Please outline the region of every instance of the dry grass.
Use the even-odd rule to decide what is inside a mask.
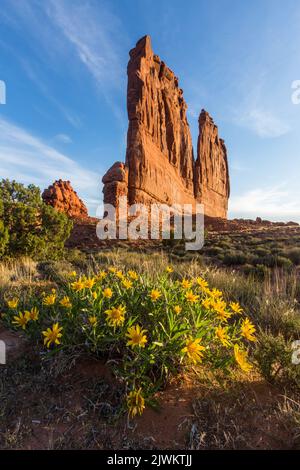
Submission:
[[[23,257],[25,258],[14,259],[1,263],[0,264],[0,288],[6,287],[14,283],[23,283],[28,284],[32,282],[38,278],[37,264],[38,263],[29,258]]]

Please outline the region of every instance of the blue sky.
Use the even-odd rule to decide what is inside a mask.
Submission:
[[[196,149],[199,111],[204,107],[213,117],[228,148],[231,179],[230,217],[264,217],[274,220],[300,220],[300,105],[292,104],[292,82],[300,79],[300,4],[298,0],[219,0],[214,2],[201,0],[48,0],[1,0],[0,21],[0,79],[6,83],[6,105],[0,105],[0,177],[14,178],[27,184],[34,183],[44,189],[57,178],[70,179],[74,187],[87,204],[93,216],[102,199],[101,176],[115,160],[124,161],[127,129],[126,94],[128,52],[142,35],[150,34],[154,50],[178,76],[188,107],[188,117]]]

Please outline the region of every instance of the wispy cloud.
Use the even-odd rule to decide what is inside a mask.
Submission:
[[[58,134],[53,138],[57,141],[61,142],[65,144],[72,143],[72,141],[71,137],[66,134],[60,133],[62,134]]]
[[[245,165],[245,163],[239,160],[232,160],[232,159],[229,161],[230,171],[239,172],[237,173],[249,171],[249,166]]]
[[[88,205],[94,214],[97,205],[94,201],[101,201],[100,185],[101,177],[100,173],[89,171],[84,168],[68,156],[63,154],[26,130],[0,117],[0,173],[2,177],[18,180],[26,184],[33,183],[40,186],[42,190],[57,179],[70,180],[74,188]]]
[[[300,194],[296,194],[288,190],[288,186],[285,182],[281,184],[273,187],[265,188],[257,188],[246,192],[238,196],[233,196],[229,201],[229,205],[230,215],[234,217],[253,218],[260,217],[273,220],[282,220],[293,219],[300,222]]]
[[[102,4],[99,15],[99,10],[93,1],[83,2],[64,0],[50,0],[47,4],[46,11],[49,17],[54,24],[73,47],[77,56],[94,78],[99,86],[107,84],[118,86],[120,78],[123,74],[120,62],[120,56],[118,50],[118,38],[121,39],[121,24],[117,17],[110,13]]]
[[[43,63],[46,68],[57,76],[67,60],[73,74],[79,65],[88,71],[102,96],[110,107],[118,120],[124,125],[125,113],[119,107],[116,97],[116,91],[125,89],[125,79],[124,48],[129,48],[129,41],[119,18],[112,13],[108,5],[101,0],[87,0],[83,2],[79,0],[49,0],[45,2],[9,0],[4,0],[7,4],[7,16],[13,19],[12,26],[16,29],[25,29],[27,36],[27,41],[39,62]],[[57,101],[53,92],[51,97],[51,84],[48,80],[49,87],[45,85],[45,81],[40,75],[39,67],[34,67],[23,59],[23,65],[29,78],[35,82],[46,97],[56,105],[73,126],[79,127],[80,123],[72,111],[68,110],[64,104]],[[21,62],[22,57],[18,57]]]
[[[255,133],[259,136],[263,138],[272,138],[282,136],[290,131],[290,126],[279,117],[274,114],[270,111],[258,107],[254,107],[254,108],[246,110],[240,115],[235,118],[236,124],[249,129]]]

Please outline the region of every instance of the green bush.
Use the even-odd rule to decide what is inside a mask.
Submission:
[[[270,255],[270,251],[267,249],[263,247],[258,246],[254,251],[255,255],[259,257],[264,257]]]
[[[293,248],[292,248],[286,251],[286,257],[290,259],[295,265],[299,265],[300,263],[300,248],[295,248],[297,247]]]
[[[240,251],[236,251],[236,252],[233,251],[226,254],[223,261],[225,265],[229,266],[234,265],[243,265],[249,263],[249,256],[246,254]]]
[[[3,220],[3,204],[0,198],[0,255],[1,257],[4,253],[8,242],[8,231],[6,227],[5,227],[2,218]]]
[[[205,254],[211,256],[216,256],[222,254],[223,254],[224,251],[222,247],[216,245],[216,246],[207,247],[204,251]]]
[[[59,287],[37,295],[32,295],[25,301],[20,296],[6,298],[6,307],[2,317],[4,324],[9,328],[24,332],[32,343],[49,350],[48,358],[56,352],[90,354],[108,359],[120,381],[129,393],[123,400],[131,416],[143,413],[145,400],[151,402],[156,392],[176,374],[187,371],[196,366],[228,372],[238,366],[244,373],[249,373],[253,367],[248,355],[249,346],[256,341],[255,327],[245,315],[237,302],[226,302],[220,291],[210,287],[203,277],[176,279],[177,275],[171,266],[166,266],[163,272],[156,273],[156,280],[131,270],[122,271],[115,266],[109,266],[107,270],[98,271],[89,277],[69,273]],[[50,262],[39,265],[51,275],[61,269],[60,262]],[[136,409],[138,398],[141,406]]]
[[[277,336],[267,333],[261,333],[257,349],[255,355],[258,365],[263,376],[269,381],[274,383],[279,382],[286,383],[287,385],[299,387],[300,385],[300,366],[292,363],[292,357],[293,351],[291,341],[285,340],[281,333]]]
[[[0,251],[2,255],[13,256],[29,255],[35,258],[54,258],[63,252],[65,240],[69,237],[72,226],[72,223],[66,215],[58,212],[50,206],[45,204],[42,200],[39,188],[33,185],[25,186],[14,181],[6,180],[0,181]]]
[[[289,259],[283,256],[277,256],[277,266],[286,269],[291,269],[293,265],[292,261]]]

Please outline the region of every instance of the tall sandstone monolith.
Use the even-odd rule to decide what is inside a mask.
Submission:
[[[199,117],[199,132],[197,148],[197,158],[195,163],[194,180],[195,196],[204,206],[205,214],[215,217],[227,218],[228,200],[230,193],[229,173],[226,147],[223,139],[219,138],[218,133],[218,129],[208,112],[202,110]]]
[[[203,202],[206,215],[226,218],[229,193],[229,181],[226,148],[224,143],[218,136],[217,128],[208,114],[202,110],[199,120],[200,133],[198,144],[198,154],[195,162],[190,130],[186,114],[187,106],[175,75],[158,56],[153,53],[149,36],[144,36],[137,43],[135,48],[130,51],[130,58],[127,71],[128,75],[127,104],[129,123],[125,164],[118,162],[113,165],[103,177],[104,189],[104,202],[116,205],[118,195],[126,195],[129,204],[140,203],[149,205],[154,202],[169,204],[192,204],[194,208],[196,202]]]

